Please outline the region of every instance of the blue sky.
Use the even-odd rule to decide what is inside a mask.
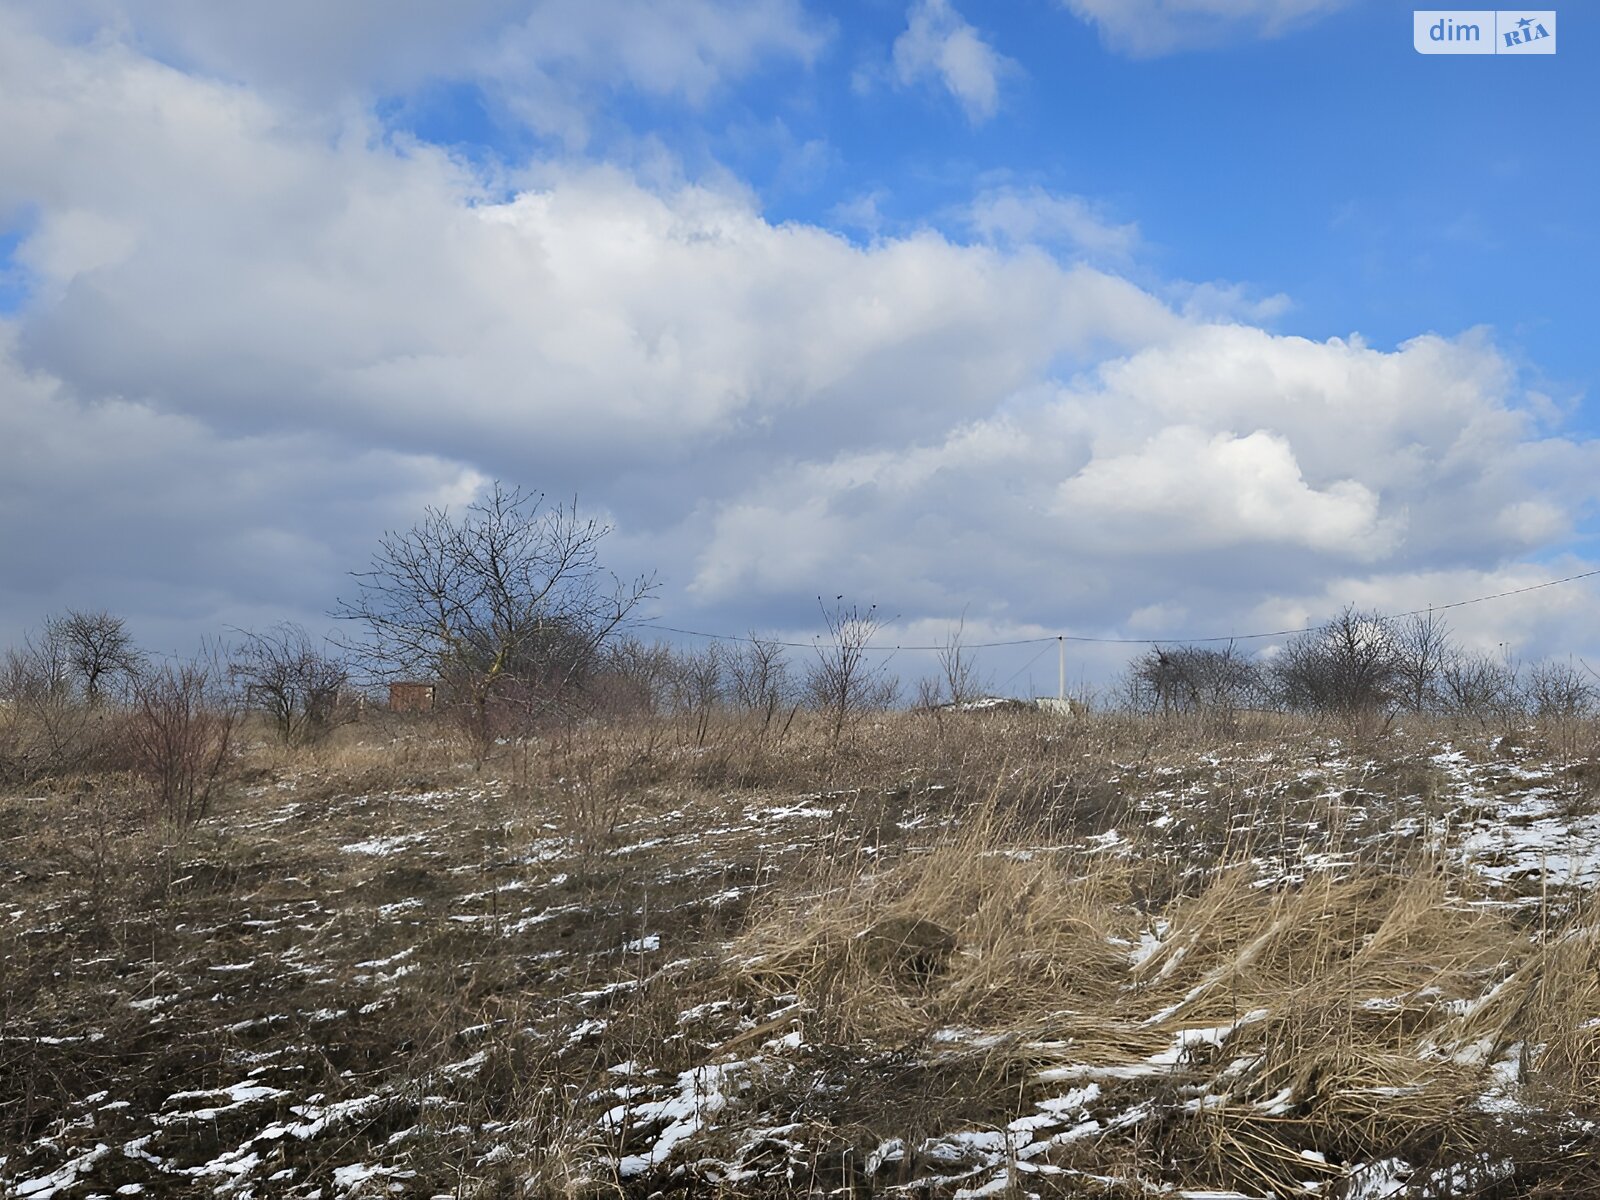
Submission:
[[[1067,633],[1166,638],[1292,625],[1354,603],[1393,610],[1503,590],[1589,567],[1600,464],[1589,281],[1597,276],[1594,21],[1587,8],[1561,9],[1556,56],[1420,56],[1411,48],[1411,10],[1372,0],[884,0],[845,6],[789,0],[479,0],[400,13],[373,0],[326,6],[0,0],[0,409],[6,551],[19,566],[0,590],[0,629],[13,636],[64,603],[123,610],[156,641],[289,617],[317,627],[381,530],[408,525],[425,503],[461,505],[496,476],[581,500],[613,523],[616,566],[660,571],[662,619],[696,628],[809,633],[818,592],[871,599],[901,615],[901,636],[935,642],[962,613],[977,638]],[[1576,586],[1462,612],[1464,638],[1533,655],[1590,650],[1595,593]]]

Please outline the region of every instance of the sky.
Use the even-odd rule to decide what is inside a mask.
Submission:
[[[607,565],[660,577],[650,617],[682,629],[809,638],[820,626],[817,596],[878,605],[901,644],[941,642],[957,620],[974,642],[1057,635],[1178,640],[1299,627],[1352,604],[1387,612],[1447,604],[1599,568],[1600,416],[1592,282],[1600,273],[1597,24],[1589,5],[1560,9],[1556,55],[1419,56],[1410,9],[1377,0],[863,0],[485,0],[212,5],[204,0],[0,0],[0,642],[68,606],[118,612],[147,646],[180,652],[207,636],[294,619],[319,632],[386,530],[408,528],[429,505],[460,509],[496,479],[567,499],[610,524]],[[1465,643],[1527,657],[1600,654],[1600,589],[1589,579],[1451,611]],[[1056,665],[1031,649],[987,652],[980,663],[1003,690],[1053,692]],[[1128,647],[1079,643],[1071,651],[1074,683],[1109,679]],[[894,669],[913,677],[930,664],[907,652]]]

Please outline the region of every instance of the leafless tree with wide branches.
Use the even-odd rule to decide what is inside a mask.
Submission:
[[[63,665],[82,687],[84,699],[91,705],[100,704],[111,687],[119,684],[125,688],[137,677],[144,664],[144,657],[137,647],[122,618],[103,610],[84,610],[68,609],[63,615],[49,619],[47,634],[59,647]]]
[[[368,570],[354,573],[356,593],[336,606],[335,615],[361,625],[366,636],[351,645],[385,676],[423,675],[441,682],[445,699],[465,718],[483,753],[492,742],[497,710],[514,710],[526,721],[551,712],[573,696],[594,667],[603,645],[655,590],[653,575],[622,580],[602,569],[598,552],[611,527],[579,515],[577,504],[547,506],[542,495],[495,482],[485,495],[458,513],[430,507],[412,529],[383,536]]]

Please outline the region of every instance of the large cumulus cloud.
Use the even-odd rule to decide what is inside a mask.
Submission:
[[[721,504],[692,588],[707,601],[734,595],[788,594],[819,578],[899,599],[918,613],[969,609],[1001,629],[1139,630],[1146,636],[1250,630],[1249,613],[1272,629],[1350,599],[1381,601],[1389,578],[1398,605],[1415,596],[1419,571],[1445,583],[1417,603],[1452,600],[1497,586],[1503,564],[1558,543],[1596,496],[1600,447],[1548,429],[1546,407],[1523,396],[1503,355],[1478,331],[1451,340],[1429,334],[1387,353],[1348,339],[1314,342],[1240,325],[1197,325],[1064,383],[1023,391],[990,415],[906,447],[802,462]]]

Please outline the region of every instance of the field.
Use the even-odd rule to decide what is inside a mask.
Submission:
[[[347,727],[325,746],[287,752],[263,737],[242,750],[227,794],[207,818],[183,832],[149,818],[124,778],[86,775],[0,799],[0,1188],[7,1197],[720,1195],[1097,1196],[1551,1196],[1600,1192],[1600,764],[1594,727],[1344,726],[1257,714],[1218,723],[997,711],[887,714],[834,738],[802,717],[783,733],[736,721],[599,725],[500,750],[482,769],[439,727],[388,720]]]

